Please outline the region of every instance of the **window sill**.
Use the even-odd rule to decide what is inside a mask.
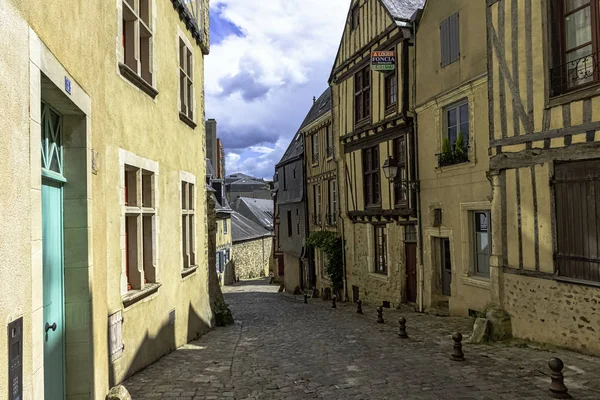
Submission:
[[[434,169],[438,173],[442,173],[442,172],[455,170],[470,167],[474,167],[476,162],[468,160],[470,161],[453,164],[440,167],[439,166]]]
[[[179,114],[179,116],[180,120],[190,127],[191,129],[195,129],[197,126],[197,124],[190,118],[187,115],[180,111]]]
[[[576,284],[594,287],[600,287],[600,282],[589,281],[580,279],[572,278],[561,276],[554,276],[555,280],[560,282],[567,283]]]
[[[144,299],[157,292],[161,285],[160,283],[146,283],[143,289],[137,290],[129,290],[126,294],[122,296],[122,302],[125,308],[126,308]]]
[[[181,272],[182,279],[194,273],[198,268],[198,266],[191,266],[187,268],[184,268]]]
[[[124,77],[141,90],[147,94],[154,99],[158,95],[158,91],[150,84],[147,82],[128,66],[122,63],[119,63],[119,69],[122,76]]]
[[[462,278],[462,282],[463,284],[489,290],[491,286],[489,278],[486,278],[478,276],[463,276]]]
[[[333,161],[333,155],[329,156],[326,158],[327,163],[328,162]]]
[[[354,129],[356,130],[363,127],[368,125],[370,121],[370,116],[368,117],[361,119],[363,120],[355,121]]]
[[[596,96],[600,95],[600,83],[596,83],[592,86],[588,86],[570,91],[564,94],[551,97],[548,101],[547,108],[567,104],[575,101],[582,100]]]
[[[386,107],[385,112],[385,116],[387,116],[394,113],[396,110],[396,108],[397,104],[395,103],[392,104]]]
[[[374,272],[369,272],[369,276],[374,279],[377,280],[387,282],[389,282],[389,276],[386,274]]]

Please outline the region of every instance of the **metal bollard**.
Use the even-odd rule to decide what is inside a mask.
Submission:
[[[359,300],[357,302],[357,311],[355,311],[359,314],[363,314],[362,307],[362,302],[363,301]]]
[[[453,347],[453,351],[451,357],[452,360],[457,361],[464,361],[464,354],[462,350],[462,334],[459,332],[457,332],[452,335],[452,339],[454,342]]]
[[[564,366],[563,361],[558,358],[551,358],[548,363],[548,365],[552,372],[551,377],[551,383],[549,387],[549,396],[553,398],[560,399],[568,399],[572,397],[568,393],[568,389],[564,383],[564,377],[562,373]]]
[[[333,309],[337,308],[336,303],[337,299],[335,295],[332,298],[332,308],[335,308]]]
[[[381,324],[385,323],[384,319],[383,318],[383,309],[382,307],[378,307],[377,310],[377,323],[381,323]]]
[[[308,304],[308,295],[306,294],[304,294],[304,304]]]
[[[406,320],[404,317],[400,317],[399,322],[399,330],[398,334],[399,338],[403,339],[407,339],[408,337],[406,330]]]

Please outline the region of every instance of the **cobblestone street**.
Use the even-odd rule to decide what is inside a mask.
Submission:
[[[404,310],[384,310],[385,325],[377,324],[375,308],[363,306],[364,315],[357,315],[352,303],[339,304],[337,309],[319,299],[309,299],[309,304],[304,304],[301,297],[277,293],[278,285],[267,285],[263,279],[243,282],[225,289],[225,297],[233,312],[236,322],[233,326],[215,329],[200,339],[177,350],[126,381],[125,385],[134,399],[159,398],[204,399],[435,399],[546,399],[550,381],[549,358],[559,356],[565,363],[565,381],[574,399],[600,399],[600,360],[573,352],[537,349],[523,346],[489,345],[464,345],[466,362],[450,361],[452,346],[450,335],[456,329],[469,336],[473,321],[467,318],[435,317]],[[408,341],[397,337],[398,319],[402,314],[407,320]]]

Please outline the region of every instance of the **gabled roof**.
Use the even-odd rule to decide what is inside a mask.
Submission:
[[[250,178],[244,178],[238,180],[231,183],[230,182],[230,186],[263,186],[263,188],[266,184],[267,183],[263,182]]]
[[[406,25],[416,11],[425,4],[426,0],[378,0],[387,12],[392,20],[396,22],[396,25]],[[351,0],[343,32],[332,67],[328,82],[331,82],[333,78],[337,60],[340,55],[341,48],[344,38],[349,26],[352,10],[354,6],[354,2]]]
[[[234,211],[231,215],[232,233],[232,243],[257,239],[272,236],[272,233],[239,213]]]
[[[276,166],[276,168],[283,164],[287,163],[288,161],[293,160],[303,155],[304,147],[303,137],[299,130],[295,135],[291,142],[286,151],[279,162]]]
[[[300,129],[302,129],[325,114],[331,111],[331,92],[328,87],[314,103],[302,124]]]
[[[241,213],[245,212],[247,209],[254,217],[256,222],[258,220],[264,229],[273,230],[274,204],[273,200],[249,198],[247,197],[239,197],[231,204],[231,208],[235,211]],[[246,216],[250,218],[250,215]]]

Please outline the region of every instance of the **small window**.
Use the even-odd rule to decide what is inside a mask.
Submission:
[[[441,208],[435,208],[433,211],[433,226],[436,227],[441,227],[443,222],[442,217],[443,216]]]
[[[333,155],[333,145],[332,130],[330,125],[329,124],[326,128],[325,136],[326,138],[326,152],[327,158],[331,158]]]
[[[406,225],[404,228],[404,242],[407,243],[417,243],[417,232],[416,225]]]
[[[180,83],[179,87],[180,105],[180,118],[188,124],[194,120],[194,99],[193,76],[193,54],[191,49],[187,45],[181,37],[179,40],[179,75]]]
[[[288,233],[288,237],[291,237],[293,233],[292,226],[292,214],[291,210],[288,210],[287,213],[287,221]]]
[[[129,165],[125,165],[124,171],[125,223],[125,272],[127,279],[127,290],[138,290],[143,288],[145,284],[155,282],[155,223],[156,211],[154,202],[155,178],[154,173]]]
[[[328,221],[329,225],[334,226],[337,224],[337,184],[335,179],[328,181],[329,188]]]
[[[489,277],[490,273],[491,235],[491,230],[489,225],[491,220],[489,211],[477,211],[472,213],[473,229],[474,271],[475,275]]]
[[[408,202],[408,196],[406,184],[407,180],[406,155],[406,142],[404,135],[394,140],[394,157],[397,163],[398,168],[395,180],[398,182],[394,186],[394,197],[396,206],[406,206]]]
[[[124,0],[122,3],[122,30],[121,35],[124,58],[124,64],[132,71],[144,80],[147,84],[152,85],[153,76],[152,69],[153,32],[151,23],[152,19],[151,10],[151,0]]]
[[[227,234],[228,232],[228,224],[226,219],[224,220],[223,221],[223,230],[224,234]]]
[[[445,129],[442,140],[442,151],[438,156],[438,166],[440,167],[462,163],[469,161],[468,155],[469,135],[469,107],[467,99],[462,101],[444,108],[444,119]]]
[[[374,225],[374,243],[375,253],[374,251],[375,258],[374,262],[375,272],[378,273],[387,275],[388,268],[387,263],[387,234],[385,225]]]
[[[283,166],[282,169],[283,186],[283,190],[286,191],[287,191],[287,182],[286,175],[285,166]]]
[[[455,13],[441,23],[440,28],[441,58],[441,67],[444,67],[459,60],[460,54],[460,43],[459,20],[459,14]]]
[[[352,11],[351,24],[351,28],[353,31],[357,29],[359,27],[360,21],[360,9],[358,5],[354,7]]]
[[[362,70],[356,73],[354,77],[354,82],[355,92],[354,96],[355,104],[355,123],[360,123],[366,120],[370,117],[370,67],[367,66]]]
[[[385,103],[386,109],[393,108],[397,103],[397,76],[396,71],[388,73],[385,77]]]
[[[319,137],[318,132],[313,135],[311,140],[312,142],[312,164],[315,165],[319,163]]]
[[[380,197],[380,177],[379,154],[379,146],[375,146],[371,148],[363,150],[362,157],[364,182],[364,199],[366,207],[379,206],[381,202]]]
[[[182,181],[181,185],[182,189],[181,197],[182,199],[182,239],[183,269],[184,269],[196,266],[195,228],[195,201],[194,184]]]

